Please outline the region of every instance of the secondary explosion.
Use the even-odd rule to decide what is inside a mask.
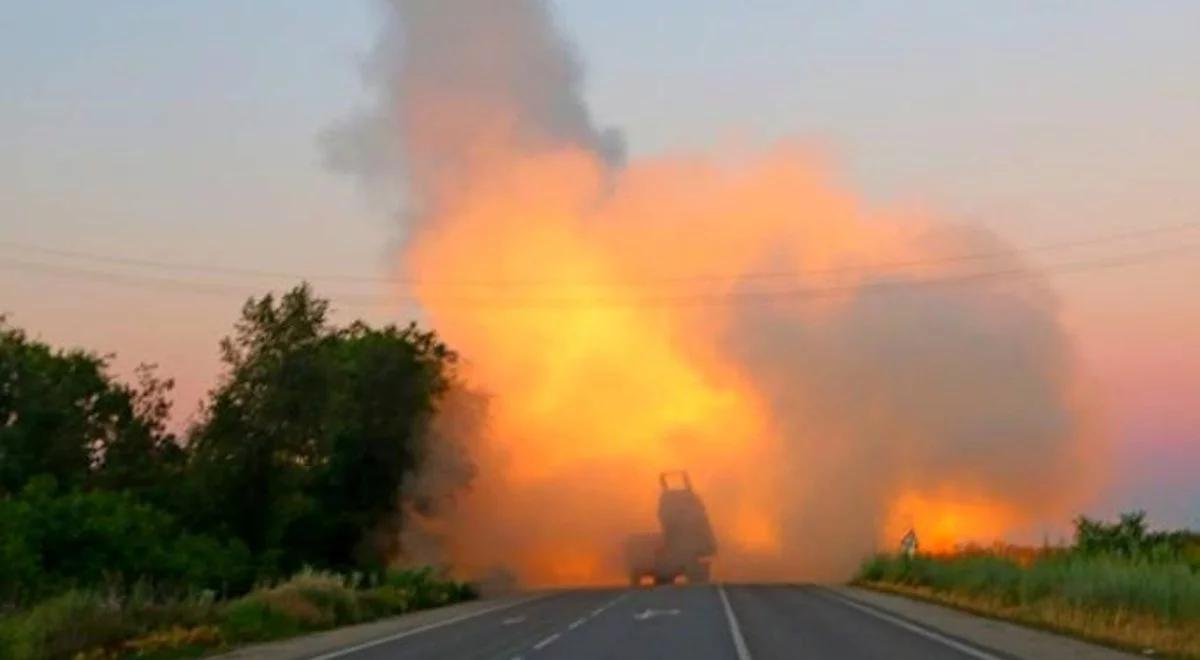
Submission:
[[[842,578],[875,547],[893,547],[908,527],[917,528],[924,549],[947,549],[963,541],[986,542],[1024,530],[1040,535],[1045,520],[1066,521],[1095,482],[1099,448],[1068,339],[1058,323],[1056,301],[1041,278],[991,234],[975,227],[940,225],[921,214],[869,210],[833,177],[825,160],[798,144],[781,144],[762,153],[708,156],[672,155],[625,160],[619,134],[597,129],[581,97],[581,70],[541,1],[395,0],[384,4],[387,22],[367,71],[377,105],[325,136],[330,162],[403,201],[406,236],[397,272],[439,333],[464,356],[463,377],[489,397],[486,422],[472,427],[474,487],[438,523],[451,563],[471,574],[503,566],[528,584],[600,583],[624,580],[619,546],[627,534],[653,527],[657,472],[686,467],[707,503],[721,546],[715,574],[724,579]]]

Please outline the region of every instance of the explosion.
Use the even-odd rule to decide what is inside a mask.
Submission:
[[[1094,440],[1069,342],[1058,323],[1055,299],[1036,275],[987,231],[935,223],[922,215],[868,209],[835,180],[826,161],[797,144],[782,144],[759,154],[671,155],[623,161],[619,135],[596,129],[579,95],[580,71],[542,2],[393,0],[371,71],[379,106],[329,134],[333,162],[403,197],[408,230],[397,274],[440,334],[464,356],[463,379],[488,396],[486,422],[471,437],[476,483],[440,524],[452,564],[471,574],[505,566],[528,584],[586,584],[622,581],[620,546],[626,534],[653,529],[658,471],[687,468],[707,504],[720,543],[716,576],[728,579],[842,578],[874,547],[892,547],[911,525],[931,550],[966,541],[988,542],[1022,526],[1065,516],[1094,481]],[[980,265],[944,258],[983,251],[1000,255]]]

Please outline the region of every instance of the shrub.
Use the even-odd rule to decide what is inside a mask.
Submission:
[[[274,605],[252,595],[237,600],[224,607],[219,626],[222,636],[226,639],[240,641],[265,641],[298,634],[304,630],[297,618]]]
[[[209,591],[191,593],[181,596],[159,597],[147,582],[139,582],[124,598],[122,610],[125,617],[137,623],[141,631],[148,631],[176,626],[196,627],[212,623],[215,619],[219,608],[213,592]]]
[[[883,581],[890,562],[886,555],[877,554],[865,560],[860,567],[857,579],[867,582],[876,582]]]
[[[123,644],[123,650],[131,653],[140,659],[162,655],[178,656],[181,651],[191,651],[198,654],[209,648],[219,646],[222,642],[222,637],[218,627],[210,625],[192,627],[174,626],[168,629],[155,631],[128,641]]]
[[[88,649],[116,646],[134,632],[134,628],[122,615],[120,608],[115,603],[103,601],[98,595],[75,591],[71,591],[41,603],[22,616],[14,617],[5,625],[11,655],[14,660],[45,658],[68,658]]]
[[[207,536],[181,534],[171,515],[122,493],[94,492],[57,493],[53,483],[35,479],[17,498],[0,499],[0,604],[27,602],[60,593],[69,588],[94,589],[121,585],[125,578],[153,582],[157,588],[179,592],[202,588],[224,591],[249,587],[250,553],[241,542],[223,542]]]
[[[383,585],[362,591],[359,595],[359,605],[361,610],[366,618],[376,618],[399,614],[409,611],[412,607],[408,593],[404,590],[391,586]]]
[[[292,635],[304,631],[318,630],[362,620],[358,594],[354,588],[354,580],[345,578],[336,574],[305,569],[287,581],[271,587],[260,588],[229,604],[225,609],[222,619],[222,630],[229,640],[254,641]]]
[[[131,654],[144,658],[177,657],[227,643],[265,641],[406,612],[416,608],[456,601],[473,596],[467,587],[455,582],[435,579],[429,570],[392,572],[378,585],[360,589],[361,578],[305,569],[280,584],[260,587],[233,601],[219,602],[211,591],[166,597],[145,580],[130,588],[103,595],[97,592],[71,591],[40,603],[37,607],[0,618],[0,660],[30,660],[44,658],[109,659]]]
[[[384,586],[388,586],[401,591],[407,595],[411,606],[418,609],[443,605],[448,603],[474,599],[478,596],[474,589],[468,584],[446,579],[435,578],[433,570],[429,567],[412,569],[393,570],[386,573],[382,582]]]
[[[276,591],[287,593],[295,593],[316,607],[335,625],[358,622],[360,618],[355,577],[345,578],[334,573],[313,571],[309,569],[305,569],[278,587]]]

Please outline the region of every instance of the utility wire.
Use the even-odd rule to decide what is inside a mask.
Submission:
[[[418,278],[395,278],[345,274],[313,274],[157,260],[61,249],[10,241],[0,241],[0,247],[27,252],[113,264],[161,270],[182,271],[281,279],[388,284],[401,286],[444,287],[470,287],[490,289],[565,286],[602,288],[606,286],[646,286],[661,283],[716,282],[793,279],[805,276],[885,271],[992,260],[1001,258],[1085,247],[1200,229],[1200,222],[1188,222],[1127,231],[1075,240],[1052,242],[1020,248],[1003,249],[920,259],[836,266],[821,268],[722,274],[662,275],[642,277],[633,282],[618,282],[613,285],[550,280],[430,280]]]
[[[401,281],[378,277],[340,274],[303,274],[289,272],[182,262],[172,262],[132,257],[110,255],[84,251],[59,249],[39,245],[0,240],[0,247],[49,255],[113,264],[163,270],[184,271],[269,278],[300,280],[320,280],[373,283],[400,282]]]
[[[0,268],[4,269],[35,272],[72,279],[149,289],[224,296],[235,295],[244,296],[257,295],[262,292],[251,285],[242,285],[123,273],[19,259],[0,257]],[[348,302],[353,306],[368,306],[388,303],[405,302],[405,296],[384,298],[352,293],[341,292],[334,295],[340,302]],[[408,298],[409,302],[417,302],[412,298]]]
[[[848,296],[900,293],[930,288],[959,286],[1015,279],[1026,279],[1046,274],[1066,274],[1127,267],[1195,251],[1197,245],[1183,245],[1107,257],[1061,262],[1040,268],[1009,267],[944,276],[909,279],[885,279],[842,285],[805,287],[785,289],[661,296],[634,296],[629,298],[541,297],[518,298],[495,296],[420,297],[405,295],[379,297],[352,293],[324,293],[338,304],[351,307],[373,307],[396,304],[415,305],[429,304],[497,310],[621,308],[659,308],[705,306],[724,306],[742,303],[760,303],[780,301],[801,301]],[[0,257],[0,268],[33,271],[72,278],[146,288],[221,295],[248,295],[245,288],[226,284],[134,275]]]

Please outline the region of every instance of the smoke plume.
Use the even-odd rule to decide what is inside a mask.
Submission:
[[[581,97],[582,72],[570,45],[555,31],[548,8],[540,1],[492,2],[485,0],[393,0],[383,3],[385,26],[364,70],[365,82],[376,92],[376,106],[329,130],[324,137],[326,160],[332,167],[361,177],[372,189],[392,195],[403,190],[408,221],[416,223],[432,215],[440,197],[460,194],[487,148],[499,142],[525,153],[556,150],[566,145],[587,149],[613,164],[623,159],[624,141],[618,131],[596,127]]]
[[[407,231],[399,266],[435,328],[464,356],[463,376],[490,396],[486,423],[473,425],[474,488],[436,520],[452,562],[465,572],[509,569],[527,583],[596,583],[623,579],[619,550],[626,534],[653,529],[658,471],[687,468],[707,503],[721,545],[716,571],[725,578],[790,579],[843,577],[874,547],[890,547],[913,525],[927,548],[947,548],[964,541],[983,542],[1065,519],[1095,481],[1100,444],[1053,293],[1019,255],[983,229],[938,223],[921,214],[866,209],[833,175],[824,159],[792,143],[755,154],[669,155],[624,162],[618,133],[597,128],[581,97],[581,69],[544,3],[533,0],[393,0],[385,4],[386,22],[366,72],[376,105],[325,136],[329,162],[400,199]],[[970,254],[995,255],[985,261],[947,258]]]

